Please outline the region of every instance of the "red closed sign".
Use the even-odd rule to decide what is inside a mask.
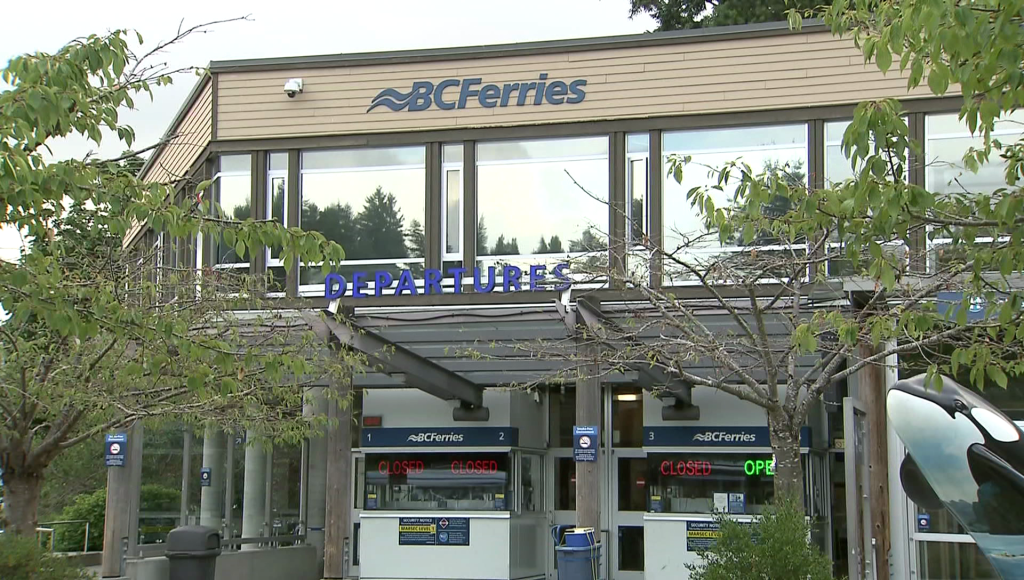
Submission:
[[[697,476],[707,476],[711,475],[711,464],[706,461],[662,461],[660,469],[662,474],[669,476],[688,476],[692,477]]]
[[[420,460],[403,460],[389,461],[385,460],[379,462],[378,467],[379,473],[387,475],[397,475],[422,474],[424,470],[424,463]]]

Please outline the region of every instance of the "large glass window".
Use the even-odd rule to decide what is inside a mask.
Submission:
[[[966,124],[958,120],[958,114],[952,113],[928,115],[925,120],[925,130],[926,188],[934,193],[954,195],[989,194],[1006,185],[1004,174],[1006,163],[999,155],[999,150],[994,150],[987,163],[980,166],[976,173],[964,168],[963,157],[970,148],[981,149],[984,141],[980,134],[972,135]],[[1016,143],[1024,134],[1024,112],[1019,111],[1010,114],[996,122],[992,137],[1004,144]],[[934,249],[930,257],[930,268],[936,268],[956,257],[944,247],[951,241],[944,237],[938,237],[932,241]],[[992,238],[979,237],[978,241],[984,242]]]
[[[721,248],[717,233],[710,233],[704,228],[703,217],[687,198],[687,194],[693,187],[708,187],[717,207],[727,207],[740,181],[737,172],[733,171],[730,180],[722,185],[722,191],[715,191],[709,187],[718,184],[717,171],[735,159],[748,164],[755,173],[777,168],[796,182],[807,183],[807,124],[793,125],[770,126],[667,132],[663,134],[663,150],[667,164],[669,155],[690,156],[692,161],[683,167],[683,180],[679,182],[666,172],[664,179],[663,221],[665,251],[672,252],[681,248],[697,251]]]
[[[603,136],[568,139],[478,143],[477,148],[477,201],[478,215],[477,254],[481,268],[506,264],[525,271],[533,264],[551,265],[570,257],[588,259],[596,267],[607,263],[608,201],[608,138]],[[501,277],[503,269],[498,267],[495,276]]]
[[[627,210],[627,225],[626,230],[631,244],[638,245],[642,243],[643,237],[649,230],[649,188],[648,184],[649,174],[649,162],[650,138],[648,133],[627,135],[626,143],[627,163],[627,196],[629,203]]]
[[[543,488],[543,456],[524,452],[521,456],[520,482],[521,492],[521,512],[533,512],[542,511],[544,499]]]
[[[444,248],[444,259],[461,260],[461,247],[463,231],[462,207],[463,199],[462,195],[463,183],[462,171],[463,165],[463,144],[452,144],[443,146],[442,176],[442,185],[444,197],[442,229],[445,249]]]
[[[301,445],[276,445],[273,450],[271,467],[272,473],[271,498],[271,535],[282,535],[293,534],[300,521],[299,506],[299,501],[301,477]]]
[[[548,399],[549,403],[549,429],[550,447],[573,448],[573,428],[575,424],[576,410],[576,388],[570,388],[560,389],[554,388],[549,391]],[[607,440],[604,428],[600,429],[601,446],[607,445]],[[599,425],[604,425],[605,415],[605,407],[601,405],[601,419]]]
[[[774,496],[773,458],[771,454],[755,453],[723,453],[713,454],[677,453],[671,454],[653,453],[648,456],[651,510],[669,513],[711,513],[719,509],[730,513],[759,514]],[[731,503],[729,494],[742,494],[742,498],[733,495]]]
[[[572,457],[555,457],[555,510],[571,511],[576,509],[576,465]]]
[[[922,580],[974,580],[995,579],[1000,578],[974,543],[927,542],[917,542],[918,554],[918,577]]]
[[[373,271],[389,271],[396,282],[402,270],[412,270],[418,281],[424,267],[425,151],[423,146],[394,148],[304,151],[301,156],[301,208],[299,223],[304,230],[318,232],[344,247],[347,261],[338,273],[350,281],[348,293],[355,284],[353,273],[366,272],[361,291],[376,292]],[[323,291],[324,276],[319,265],[307,264],[301,269],[300,291],[314,293]],[[390,285],[380,293],[392,293],[395,286]]]
[[[269,210],[269,218],[287,227],[288,219],[287,192],[288,154],[281,152],[269,153],[268,160],[267,191],[267,206]],[[286,273],[280,255],[280,248],[275,247],[267,249],[268,267],[272,275],[274,284],[270,291],[284,292]]]
[[[637,448],[643,446],[643,400],[642,389],[635,387],[616,389],[612,402],[612,446],[617,447],[630,447]]]
[[[210,210],[211,214],[216,218],[232,220],[244,220],[252,217],[251,204],[252,183],[251,178],[251,154],[227,155],[219,158],[219,169],[214,180],[214,203]],[[213,266],[232,268],[248,268],[250,257],[248,253],[242,255],[237,252],[234,244],[226,244],[222,234],[215,234],[211,240]]]
[[[451,510],[506,511],[511,504],[510,454],[506,453],[446,453],[419,453],[367,454],[365,461],[366,494],[376,494],[377,509],[412,510]]]

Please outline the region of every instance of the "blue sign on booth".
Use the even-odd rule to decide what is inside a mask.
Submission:
[[[956,321],[964,304],[964,294],[960,292],[936,292],[936,308],[939,313],[951,320]],[[966,302],[966,322],[977,322],[986,318],[986,309],[991,306],[984,297],[971,297]],[[1006,301],[1008,295],[1004,293],[996,293],[996,305]],[[989,313],[989,317],[998,317],[998,309]]]
[[[573,426],[574,446],[573,454],[575,462],[596,462],[598,454],[599,434],[597,426]]]
[[[200,485],[203,487],[208,487],[212,485],[212,472],[211,468],[202,468],[200,471]]]
[[[363,429],[361,438],[363,447],[510,447],[517,446],[519,442],[519,428],[506,427],[413,427],[411,428],[385,428]]]
[[[105,465],[108,467],[123,467],[125,463],[125,459],[127,444],[127,435],[123,433],[117,433],[115,434],[107,434],[105,437]]]
[[[727,426],[723,427],[709,426],[698,427],[690,426],[658,426],[654,427],[644,426],[644,447],[758,447],[771,448],[769,427],[743,427]],[[802,427],[800,434],[800,447],[811,447],[811,432],[809,427]]]
[[[928,532],[930,529],[930,514],[919,514],[917,517],[917,528],[919,532]]]

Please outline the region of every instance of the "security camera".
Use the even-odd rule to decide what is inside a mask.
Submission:
[[[302,93],[303,89],[303,83],[302,79],[290,79],[285,82],[284,87],[284,91],[286,95],[290,98],[294,98],[297,94]]]

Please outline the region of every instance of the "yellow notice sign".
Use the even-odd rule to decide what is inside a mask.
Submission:
[[[399,525],[399,531],[402,532],[429,533],[433,533],[437,530],[434,525],[407,525],[403,526]]]

